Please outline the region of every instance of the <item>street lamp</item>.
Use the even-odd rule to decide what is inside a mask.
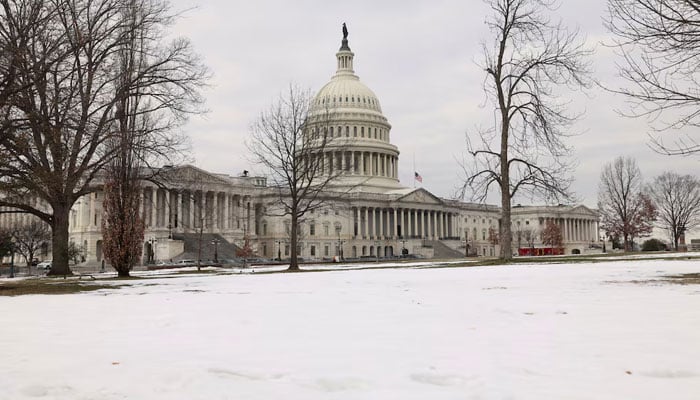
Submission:
[[[343,247],[344,241],[341,240],[340,235],[340,230],[337,230],[338,238],[338,242],[339,254],[340,260],[344,260],[343,251]]]
[[[406,250],[406,245],[405,247],[406,242],[405,238],[402,237],[401,241],[402,243],[402,248],[401,255],[402,257],[406,255],[407,251]]]
[[[469,246],[468,237],[465,237],[465,257],[469,257]]]
[[[149,263],[154,263],[155,261],[155,257],[156,253],[155,248],[157,241],[157,240],[154,236],[147,241],[150,243],[150,250],[148,255],[149,257]]]
[[[11,257],[10,266],[10,273],[9,277],[12,278],[14,278],[15,277],[14,272],[14,262],[15,248],[14,241],[11,241],[10,244]]]
[[[380,261],[379,260],[379,251],[380,247],[379,247],[381,243],[380,241],[375,241],[376,249],[375,248],[376,258],[376,262]]]
[[[281,240],[279,240],[277,241],[278,247],[278,261],[281,261],[281,244],[285,241]]]
[[[220,242],[221,241],[216,238],[214,238],[211,242],[214,246],[214,262],[217,263],[218,263],[218,245]]]

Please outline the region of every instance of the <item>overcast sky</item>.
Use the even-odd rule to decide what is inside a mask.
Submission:
[[[306,0],[282,1],[171,0],[178,10],[191,8],[173,29],[175,34],[189,37],[213,73],[211,87],[205,93],[209,113],[204,117],[194,117],[185,128],[192,140],[192,155],[197,166],[210,171],[235,175],[246,169],[255,173],[257,169],[247,157],[245,146],[251,124],[291,82],[316,92],[331,78],[336,68],[335,54],[340,45],[342,23],[346,21],[349,31],[349,44],[355,55],[354,70],[363,83],[375,92],[392,127],[391,138],[400,151],[399,176],[404,185],[413,186],[413,160],[415,155],[415,168],[423,177],[423,187],[440,197],[451,197],[460,180],[459,160],[464,156],[465,134],[489,123],[493,115],[485,100],[482,84],[485,75],[476,64],[480,56],[480,44],[492,37],[483,22],[489,11],[481,0],[397,1],[393,0],[317,1]],[[585,111],[585,116],[571,129],[581,134],[569,140],[578,161],[574,188],[582,203],[595,207],[601,166],[619,155],[634,156],[647,180],[668,169],[694,174],[698,158],[661,156],[649,149],[648,128],[646,120],[622,118],[615,109],[627,109],[624,99],[600,89],[592,89],[587,95],[571,94],[573,111]],[[620,83],[615,76],[615,57],[612,51],[599,44],[608,40],[602,21],[605,11],[605,0],[566,0],[556,13],[568,26],[578,27],[596,53],[593,62],[596,78],[610,87]]]

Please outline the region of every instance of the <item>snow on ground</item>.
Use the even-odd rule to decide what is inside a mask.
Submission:
[[[269,274],[184,275],[137,280],[122,288],[68,295],[0,297],[0,399],[444,399],[697,399],[700,392],[700,285],[669,284],[662,280],[664,275],[700,272],[700,262],[684,260],[633,260],[590,264],[527,265],[460,268],[412,268]]]

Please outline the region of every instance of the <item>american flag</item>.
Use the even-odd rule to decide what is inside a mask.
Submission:
[[[417,172],[415,172],[414,179],[417,181],[422,183],[423,181],[423,179],[421,175]]]

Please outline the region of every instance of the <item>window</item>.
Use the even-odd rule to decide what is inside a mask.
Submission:
[[[284,254],[285,256],[289,256],[290,247],[289,244],[285,244],[284,250]]]
[[[316,256],[316,249],[315,245],[311,245],[310,248],[310,255],[312,256]]]
[[[357,137],[357,128],[355,125],[353,128],[353,136],[356,137]]]
[[[326,245],[324,247],[324,256],[329,256],[329,247],[330,246]]]
[[[361,136],[364,137],[364,131],[365,131],[363,126],[362,128],[361,126]]]
[[[482,240],[486,240],[486,229],[483,229],[482,232]]]
[[[309,232],[310,236],[314,236],[315,234],[315,224],[313,223],[312,222],[309,226]]]
[[[267,224],[265,223],[264,222],[262,226],[263,230],[262,228],[263,234],[263,236],[267,235]]]
[[[328,236],[329,234],[329,227],[328,225],[324,225],[324,232],[325,236]]]
[[[263,255],[265,256],[269,255],[267,253],[267,245],[265,244],[263,244]]]

